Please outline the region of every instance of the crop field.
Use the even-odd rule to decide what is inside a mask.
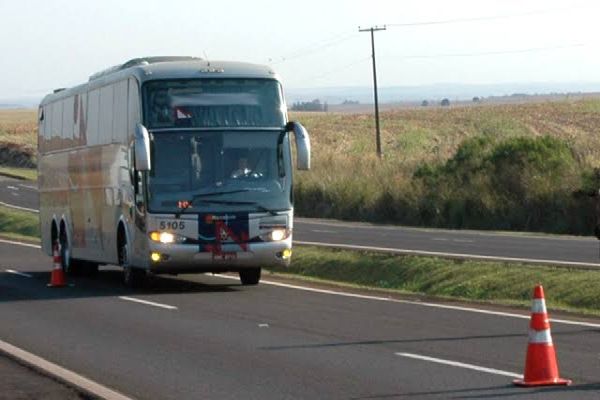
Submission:
[[[542,231],[562,233],[591,234],[595,223],[594,201],[584,194],[600,187],[600,173],[596,170],[600,165],[600,99],[518,104],[482,104],[475,106],[400,109],[382,112],[381,117],[383,160],[375,156],[374,118],[369,114],[292,112],[289,117],[304,124],[311,135],[313,164],[311,171],[296,173],[295,193],[297,215],[437,227]],[[3,148],[10,147],[34,155],[36,143],[36,110],[31,110],[0,111],[0,155]],[[11,161],[0,158],[0,165]]]

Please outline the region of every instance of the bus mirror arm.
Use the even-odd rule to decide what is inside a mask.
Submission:
[[[310,139],[307,131],[300,123],[291,121],[286,126],[286,131],[293,131],[294,133],[297,153],[297,168],[300,170],[310,170],[311,150]]]
[[[139,123],[137,123],[135,131],[134,143],[135,161],[135,169],[138,171],[149,171],[151,163],[150,160],[150,143],[149,134],[145,126]]]

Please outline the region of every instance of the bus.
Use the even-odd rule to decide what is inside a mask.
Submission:
[[[238,272],[242,285],[257,285],[260,280],[262,267],[289,266],[292,248],[294,198],[292,168],[310,169],[310,140],[306,130],[299,122],[289,122],[280,79],[271,67],[237,62],[215,62],[193,57],[149,57],[134,59],[92,75],[86,83],[67,89],[58,89],[44,98],[39,106],[38,163],[42,251],[51,256],[55,248],[60,252],[64,272],[94,274],[102,264],[122,267],[125,284],[133,288],[142,284],[148,274],[208,273]],[[295,148],[294,158],[291,143],[293,139]]]

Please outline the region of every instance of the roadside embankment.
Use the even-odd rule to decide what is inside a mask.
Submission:
[[[396,255],[358,251],[327,249],[304,246],[295,246],[292,265],[287,269],[276,269],[276,273],[311,280],[319,280],[354,286],[429,297],[531,307],[532,287],[541,282],[546,290],[548,306],[553,309],[573,312],[590,315],[600,315],[600,271],[559,268],[512,263],[454,260],[430,257]]]

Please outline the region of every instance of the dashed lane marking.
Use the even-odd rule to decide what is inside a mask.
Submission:
[[[119,296],[119,299],[138,303],[151,306],[156,307],[172,310],[176,310],[179,309],[175,306],[144,300],[126,296]]]
[[[29,278],[32,278],[33,276],[29,274],[21,272],[11,269],[6,269],[5,272],[12,274],[21,276]]]
[[[462,368],[474,370],[480,372],[504,376],[521,379],[523,378],[523,375],[512,372],[506,371],[469,364],[448,360],[431,357],[417,354],[397,352],[395,355],[408,358],[431,362],[446,365]]]

